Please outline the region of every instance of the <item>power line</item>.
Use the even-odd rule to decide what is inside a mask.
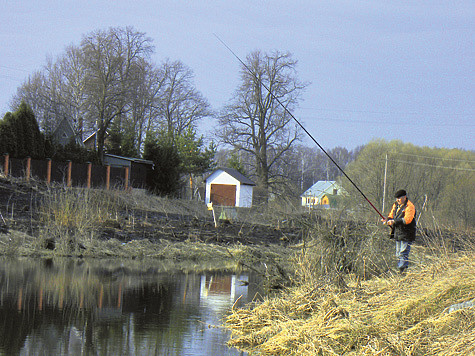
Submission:
[[[24,72],[29,73],[29,71],[23,69],[17,68],[1,65],[0,64],[0,68],[2,68],[12,70],[20,71]]]
[[[433,156],[415,155],[417,154],[400,153],[398,151],[397,155],[402,155],[416,157],[433,159],[437,159],[444,160],[462,162],[475,163],[475,160],[470,160],[458,159],[446,158]]]
[[[313,111],[334,112],[349,113],[370,114],[374,114],[389,115],[393,116],[397,115],[412,116],[448,116],[446,115],[461,117],[473,117],[475,114],[473,113],[461,114],[463,113],[452,113],[448,114],[440,113],[416,112],[409,112],[387,111],[382,111],[362,110],[340,109],[310,108],[312,107],[299,107],[298,110],[309,110]]]
[[[330,117],[308,117],[302,116],[303,119],[310,120],[316,120],[336,122],[340,122],[356,124],[363,124],[380,125],[389,126],[388,122],[384,122],[380,120],[375,121],[367,120],[357,120],[345,119]],[[405,122],[397,121],[402,124],[405,123],[409,125],[416,126],[421,126],[421,127],[430,125],[432,127],[474,127],[475,123],[459,124],[461,123],[432,123],[412,122],[407,121]]]
[[[434,165],[423,163],[406,161],[400,160],[396,160],[392,159],[387,161],[392,162],[403,163],[420,166],[424,166],[436,168],[449,169],[461,171],[475,172],[475,169],[466,168],[454,167],[442,166],[438,165]],[[382,159],[381,159],[377,159],[381,161],[386,161]]]
[[[20,82],[23,80],[21,79],[5,75],[1,75],[0,73],[0,78],[11,80],[15,81]]]

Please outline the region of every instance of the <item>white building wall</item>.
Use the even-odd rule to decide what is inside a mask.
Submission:
[[[207,178],[206,185],[206,189],[205,204],[208,204],[210,202],[210,198],[211,184],[218,184],[237,185],[238,187],[236,194],[236,200],[239,201],[237,200],[239,189],[239,181],[234,178],[227,173],[222,171],[219,171],[215,172]]]
[[[240,185],[240,189],[238,189],[239,195],[238,206],[241,207],[251,207],[252,205],[253,187],[249,185]]]
[[[235,185],[237,186],[236,193],[236,207],[251,207],[252,205],[253,187],[249,185],[242,185],[238,180],[231,176],[227,173],[222,171],[215,172],[207,178],[206,185],[205,204],[209,204],[210,200],[211,184],[220,184]]]

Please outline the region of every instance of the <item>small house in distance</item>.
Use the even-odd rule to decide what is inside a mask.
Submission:
[[[65,117],[60,122],[52,134],[52,138],[54,142],[63,146],[67,145],[73,140],[78,146],[85,147],[80,137],[81,135],[77,133],[69,119]]]
[[[210,203],[221,206],[242,207],[251,207],[252,202],[254,182],[236,170],[229,168],[216,168],[205,180],[206,185],[205,200],[206,204]]]
[[[302,206],[310,208],[317,207],[323,207],[325,208],[336,207],[338,199],[343,195],[347,194],[342,187],[335,181],[319,181],[314,184],[301,195],[302,202]]]

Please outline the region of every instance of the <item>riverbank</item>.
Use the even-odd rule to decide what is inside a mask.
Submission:
[[[420,355],[471,355],[475,354],[475,255],[473,251],[462,255],[442,256],[432,264],[412,270],[404,276],[390,274],[380,278],[373,278],[367,281],[346,279],[347,284],[342,289],[328,283],[306,284],[286,290],[276,297],[271,297],[243,308],[234,308],[224,324],[232,333],[229,345],[253,354],[264,355]]]
[[[333,221],[312,220],[295,211],[281,211],[279,207],[236,210],[231,212],[215,226],[211,212],[200,202],[160,198],[138,190],[123,192],[45,186],[35,182],[27,183],[0,178],[0,208],[9,230],[0,234],[0,250],[3,255],[14,256],[92,258],[132,261],[165,271],[172,269],[185,271],[202,270],[248,270],[257,273],[274,292],[261,302],[254,302],[242,308],[232,308],[224,326],[233,332],[228,345],[253,353],[264,355],[453,355],[474,353],[475,310],[470,303],[475,300],[475,253],[473,233],[458,239],[455,234],[423,235],[411,252],[411,268],[405,277],[392,272],[393,242],[388,240],[386,231],[372,223],[356,224],[350,221],[340,226]],[[217,216],[225,215],[217,211]]]
[[[27,183],[20,180],[0,178],[0,211],[8,227],[7,231],[0,232],[0,254],[16,256],[95,258],[150,259],[172,264],[205,264],[216,269],[231,268],[253,269],[264,275],[272,274],[279,269],[288,270],[288,255],[303,236],[300,227],[292,227],[281,224],[281,220],[261,209],[235,209],[224,219],[219,220],[216,227],[212,214],[203,202],[163,198],[152,195],[142,190],[120,191],[92,190],[49,185],[33,180]],[[215,212],[218,218],[224,213],[218,208]]]

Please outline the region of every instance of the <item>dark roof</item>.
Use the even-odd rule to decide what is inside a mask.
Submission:
[[[219,170],[223,171],[230,175],[237,180],[242,184],[255,186],[256,184],[251,180],[245,176],[241,173],[234,169],[230,168],[223,167],[219,167],[214,170],[205,180],[209,180],[207,179],[214,173]]]
[[[84,145],[80,138],[80,135],[76,131],[70,119],[65,116],[58,124],[54,130],[52,134],[53,139],[58,143],[64,146],[68,143],[71,138],[74,138],[75,143],[83,147]]]
[[[150,160],[141,159],[139,158],[127,157],[116,155],[105,153],[104,152],[104,156],[107,156],[113,158],[129,161],[137,163],[152,165],[154,165],[154,162]]]

